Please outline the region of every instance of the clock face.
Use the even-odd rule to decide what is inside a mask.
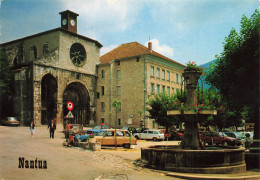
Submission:
[[[65,19],[63,19],[62,24],[65,25],[67,24],[67,20]]]
[[[75,21],[73,20],[70,21],[70,22],[73,27],[75,25]]]
[[[70,49],[70,55],[71,61],[72,61],[74,65],[79,66],[83,66],[85,64],[87,55],[84,47],[79,43],[76,43],[72,44],[72,45]]]

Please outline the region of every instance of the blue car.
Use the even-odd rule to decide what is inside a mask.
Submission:
[[[77,134],[75,137],[75,142],[79,142],[78,141],[82,142],[86,142],[90,135],[93,134],[95,135],[93,136],[96,136],[98,132],[105,131],[107,130],[105,129],[89,129],[87,130],[86,131],[86,135],[81,135],[81,136]]]

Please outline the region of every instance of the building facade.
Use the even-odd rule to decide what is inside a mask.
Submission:
[[[120,45],[120,46],[100,57],[100,63],[97,67],[98,76],[97,85],[96,120],[97,124],[102,123],[108,124],[114,127],[116,126],[120,128],[126,126],[139,127],[143,126],[151,128],[155,128],[158,127],[154,120],[149,119],[149,114],[146,110],[146,106],[149,96],[162,92],[169,93],[174,93],[179,89],[181,89],[182,83],[182,79],[181,70],[185,68],[185,66],[156,52],[152,50],[152,43],[150,42],[147,48],[137,42],[133,42]],[[121,100],[121,107],[116,114],[116,109],[112,106],[114,99]]]
[[[9,42],[1,44],[0,48],[6,52],[9,62],[15,73],[15,91],[12,100],[14,105],[15,115],[21,124],[27,124],[34,119],[36,125],[47,124],[52,118],[56,118],[58,123],[62,123],[68,112],[65,104],[69,101],[73,102],[74,106],[72,113],[75,117],[71,119],[71,123],[78,123],[86,125],[93,121],[95,117],[96,79],[97,81],[96,66],[99,60],[101,44],[97,41],[77,34],[77,18],[78,14],[70,11],[60,12],[61,16],[61,28],[58,28]]]
[[[26,125],[33,120],[36,125],[43,125],[48,123],[51,119],[56,118],[57,123],[63,123],[65,119],[69,116],[71,123],[83,124],[85,126],[91,126],[97,124],[104,123],[111,126],[120,128],[126,126],[138,127],[143,126],[151,128],[156,128],[156,124],[153,119],[149,119],[149,114],[146,110],[146,106],[149,96],[162,92],[175,93],[182,85],[182,80],[181,71],[185,66],[152,50],[152,44],[146,47],[136,42],[123,44],[115,49],[100,57],[100,48],[103,46],[97,41],[81,35],[77,34],[77,20],[78,14],[68,10],[60,13],[61,17],[61,27],[12,41],[0,44],[0,49],[6,52],[11,66],[14,71],[14,80],[15,90],[12,98],[14,114],[22,125]],[[112,106],[114,99],[121,100],[121,107],[117,110]],[[70,113],[67,108],[67,104],[70,100],[74,106]]]

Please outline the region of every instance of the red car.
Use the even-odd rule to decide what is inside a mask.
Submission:
[[[185,134],[175,131],[171,131],[167,134],[165,134],[165,131],[163,131],[166,141],[168,137],[168,140],[182,140],[183,139],[183,135]]]
[[[219,145],[221,144],[226,146],[229,145],[233,146],[236,145],[241,145],[241,141],[238,140],[238,139],[230,137],[228,137],[225,133],[221,132],[207,132],[200,135],[201,140],[205,143],[208,143],[210,145],[214,144]]]

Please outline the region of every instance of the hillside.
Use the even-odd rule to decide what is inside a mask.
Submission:
[[[209,89],[211,86],[205,82],[204,77],[205,76],[201,76],[201,78],[203,81],[203,87],[204,91],[205,89]],[[216,60],[213,60],[209,62],[204,64],[200,65],[201,68],[203,65],[206,70],[207,72],[207,69],[211,66],[209,65],[215,61]],[[202,87],[201,85],[201,81],[199,79],[199,86]]]

